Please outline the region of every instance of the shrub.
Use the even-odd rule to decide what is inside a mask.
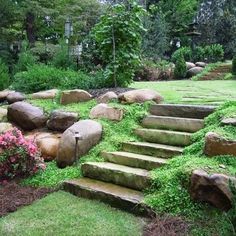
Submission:
[[[180,54],[177,59],[175,66],[174,73],[174,77],[177,79],[181,79],[185,77],[187,72],[187,68],[185,60],[183,54]]]
[[[205,58],[206,58],[208,62],[218,62],[223,60],[224,56],[224,50],[222,45],[218,44],[211,44],[213,45],[207,46],[204,48],[205,54]]]
[[[192,51],[190,47],[181,47],[181,48],[177,50],[172,54],[172,59],[171,57],[172,62],[176,63],[182,53],[183,56],[185,61],[191,61],[192,59]]]
[[[25,71],[27,71],[28,67],[32,66],[36,63],[37,59],[28,48],[27,45],[28,44],[24,42],[22,46],[22,49],[19,55],[19,57],[14,69],[14,73]]]
[[[0,90],[2,90],[8,87],[9,86],[10,78],[8,71],[8,67],[6,65],[2,60],[0,57]]]
[[[63,70],[53,67],[45,65],[34,65],[28,69],[28,71],[18,73],[15,75],[15,79],[12,85],[13,89],[27,93],[31,93],[54,88],[63,89],[77,89],[77,88],[86,90],[92,88],[99,88],[111,85],[106,81],[102,75],[102,72],[99,72],[93,75],[88,75],[81,71],[76,72],[72,70]]]
[[[16,178],[14,177],[21,177],[34,174],[40,170],[46,169],[42,159],[40,157],[40,153],[34,141],[25,139],[22,134],[19,130],[15,128],[0,135],[0,146],[1,150],[0,159],[0,181]]]
[[[193,55],[193,59],[195,62],[200,61],[205,61],[205,51],[204,47],[197,46],[194,50]]]
[[[235,55],[232,61],[232,74],[235,75],[236,75],[236,55]]]

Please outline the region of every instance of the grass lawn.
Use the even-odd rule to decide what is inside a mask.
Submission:
[[[18,211],[0,219],[0,235],[15,236],[13,235],[22,236],[52,236],[50,235],[61,236],[92,236],[90,235],[99,236],[135,236],[142,235],[143,227],[145,223],[143,219],[121,211],[112,208],[105,204],[95,201],[88,200],[77,197],[65,192],[60,191],[51,194],[44,198],[34,203],[30,206],[24,207],[19,210]]]
[[[220,104],[226,101],[231,101],[236,100],[236,80],[230,80],[202,81],[180,80],[178,81],[174,81],[152,82],[137,82],[133,83],[130,87],[138,89],[145,88],[153,89],[159,92],[164,98],[166,103],[177,103],[200,104]]]

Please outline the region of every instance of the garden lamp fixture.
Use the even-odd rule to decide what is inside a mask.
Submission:
[[[75,153],[74,162],[77,163],[78,157],[78,142],[79,140],[83,140],[83,139],[80,133],[79,132],[75,132],[74,139],[75,137]]]

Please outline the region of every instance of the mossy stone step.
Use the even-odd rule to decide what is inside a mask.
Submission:
[[[175,117],[159,116],[150,115],[145,118],[144,118],[142,122],[142,126],[146,128],[161,129],[178,131],[191,132],[193,133],[203,128],[204,126],[204,121],[203,119],[183,118],[179,117]]]
[[[134,153],[126,152],[118,151],[120,152],[104,152],[103,151],[102,156],[105,160],[105,161],[114,163],[118,164],[132,167],[145,169],[147,170],[151,170],[167,164],[167,160],[165,159],[154,157],[146,155],[142,155]]]
[[[195,105],[191,105],[175,104],[177,105],[171,104],[158,104],[156,105],[151,105],[150,109],[150,113],[153,115],[159,116],[176,117],[193,118],[198,119],[202,119],[213,113],[216,108],[215,106],[205,106]]]
[[[140,137],[144,140],[148,142],[163,144],[178,146],[186,146],[190,144],[191,144],[191,138],[192,134],[191,133],[175,131],[162,130],[154,129],[147,129],[143,128],[141,129],[136,129],[135,131],[136,135]]]
[[[63,185],[64,190],[69,192],[77,196],[85,198],[98,200],[106,203],[111,205],[111,206],[119,208],[136,214],[146,215],[148,211],[146,210],[148,209],[143,202],[144,196],[142,192],[127,188],[123,187],[113,184],[87,178],[82,178],[75,180],[69,180],[64,182]]]
[[[142,169],[129,167],[112,163],[104,162],[87,162],[89,163],[84,163],[81,167],[83,176],[86,177],[112,183],[133,189],[138,190],[142,190],[150,186],[150,178],[148,170]]]
[[[136,153],[139,154],[152,156],[162,158],[170,158],[177,155],[181,155],[183,151],[183,148],[181,147],[166,145],[153,143],[145,142],[126,142],[122,144],[122,150],[128,152]]]

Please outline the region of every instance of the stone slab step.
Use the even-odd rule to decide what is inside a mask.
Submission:
[[[123,187],[117,185],[96,180],[87,178],[82,178],[75,180],[69,180],[64,182],[63,185],[64,190],[69,192],[77,196],[85,198],[98,200],[106,203],[111,205],[111,206],[119,208],[136,214],[147,215],[148,209],[143,203],[144,196],[142,192]]]
[[[159,116],[150,115],[145,118],[144,118],[142,122],[142,126],[146,128],[161,129],[179,131],[191,132],[193,133],[203,128],[204,126],[204,121],[203,119],[183,118],[179,117],[175,117]]]
[[[190,105],[176,104],[178,105],[170,104],[159,104],[155,105],[151,105],[150,109],[150,113],[153,115],[160,116],[165,116],[180,117],[189,118],[202,119],[206,117],[212,113],[217,108],[214,106],[210,106],[194,105]]]
[[[122,150],[125,151],[139,154],[153,156],[161,158],[170,158],[177,155],[181,155],[183,151],[183,148],[174,146],[160,144],[145,142],[126,142],[122,144]]]
[[[132,167],[145,169],[147,170],[151,170],[167,164],[167,160],[165,159],[154,157],[146,155],[142,155],[133,153],[118,151],[120,152],[104,152],[103,151],[102,156],[105,160],[105,161],[114,163],[118,164]]]
[[[146,188],[150,185],[150,178],[149,173],[147,170],[120,165],[112,163],[104,162],[86,162],[88,163],[84,163],[81,167],[83,176],[86,177],[112,183],[137,190],[142,190]]]
[[[191,133],[175,131],[162,130],[154,129],[147,129],[143,128],[141,129],[136,129],[135,131],[136,135],[140,137],[144,140],[148,142],[163,144],[171,145],[176,146],[186,146],[191,144],[191,138],[192,134]]]

